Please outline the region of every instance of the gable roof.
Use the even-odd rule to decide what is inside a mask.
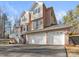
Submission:
[[[33,2],[32,6],[30,10],[31,12],[33,9],[34,8],[39,4],[44,5],[45,6],[43,2]]]

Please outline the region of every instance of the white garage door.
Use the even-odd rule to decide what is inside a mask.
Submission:
[[[29,43],[32,44],[46,44],[46,40],[45,33],[37,33],[33,34],[30,34],[29,37]]]
[[[57,45],[64,45],[64,43],[65,41],[64,42],[65,38],[64,39],[65,36],[63,32],[48,32],[48,44]]]

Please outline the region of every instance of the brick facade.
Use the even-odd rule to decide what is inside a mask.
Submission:
[[[31,9],[28,11],[24,11],[21,16],[20,21],[21,32],[22,34],[26,32],[37,30],[40,30],[41,28],[41,30],[52,25],[56,25],[57,23],[55,16],[54,11],[52,7],[48,8],[47,8],[43,2],[34,2],[32,5]],[[27,40],[26,37],[25,39]],[[27,31],[27,29],[28,29],[28,30]]]
[[[52,25],[57,24],[57,22],[55,16],[54,11],[52,7],[48,8],[46,8],[45,4],[42,2],[34,2],[32,6],[30,11],[26,11],[22,13],[21,18],[20,26],[23,26],[20,28],[24,28],[24,26],[28,26],[28,29],[31,30],[43,29]],[[23,17],[27,18],[27,20],[26,18],[24,22],[23,20]]]

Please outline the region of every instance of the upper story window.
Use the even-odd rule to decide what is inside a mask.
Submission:
[[[23,31],[28,31],[29,30],[28,25],[24,25],[26,26],[23,26]]]
[[[42,21],[39,19],[38,19],[34,21],[33,24],[33,28],[36,29],[40,29],[42,25]]]
[[[26,21],[27,19],[28,18],[24,17],[23,16],[22,21]]]
[[[40,13],[40,8],[37,8],[33,10],[33,14]]]
[[[38,8],[38,13],[40,13],[40,8]]]
[[[39,27],[39,24],[37,19],[36,24],[36,29],[40,28]]]
[[[33,26],[32,25],[33,29],[36,29],[36,22],[34,21],[32,22]]]
[[[28,30],[28,24],[27,26],[27,32]]]
[[[25,26],[23,26],[22,29],[22,31],[25,31]]]

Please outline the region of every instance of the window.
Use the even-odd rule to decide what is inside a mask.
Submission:
[[[36,29],[40,29],[42,25],[42,21],[39,19],[38,19],[34,21],[33,24],[33,28]]]
[[[40,8],[36,8],[35,10],[34,8],[33,14],[40,13]]]
[[[38,21],[37,19],[36,24],[36,29],[40,28],[37,26],[39,26]]]
[[[26,21],[27,19],[28,18],[24,17],[23,16],[22,21]]]
[[[35,29],[36,27],[36,22],[34,21],[31,23],[33,24],[32,28]]]
[[[23,27],[23,31],[25,31],[25,27]]]
[[[22,28],[22,32],[25,31],[25,27],[23,25]]]
[[[38,24],[39,30],[42,26],[42,20],[40,20],[39,19]]]
[[[29,29],[28,30],[28,25],[25,25],[23,29],[24,31],[28,31]]]
[[[28,24],[27,26],[27,32],[28,30]]]
[[[38,13],[40,13],[40,8],[38,8]]]

